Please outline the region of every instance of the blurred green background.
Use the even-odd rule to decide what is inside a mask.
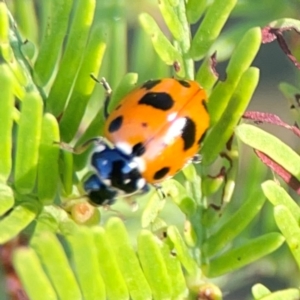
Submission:
[[[121,48],[109,42],[106,53],[115,53],[116,60],[110,60],[105,56],[100,76],[108,77],[109,81],[114,88],[126,72],[139,72],[139,82],[155,77],[162,77],[172,75],[171,68],[157,62],[158,58],[152,51],[148,51],[146,47],[152,47],[150,41],[145,40],[143,53],[135,53],[135,44],[141,32],[138,16],[140,12],[148,12],[153,16],[161,27],[167,32],[167,28],[157,7],[157,2],[153,0],[128,0],[118,1],[119,11],[112,11],[114,0],[99,1],[97,17],[110,22],[120,22],[125,15],[127,24],[123,33],[108,32],[108,42],[111,35],[119,34],[120,44],[127,46]],[[298,286],[299,272],[286,244],[278,250],[278,251],[251,265],[229,275],[224,276],[216,280],[217,284],[221,286],[226,300],[248,299],[253,284],[260,282],[272,290],[284,289],[293,286]],[[248,110],[262,111],[276,114],[286,122],[292,124],[292,120],[288,102],[278,89],[278,84],[283,81],[297,85],[299,81],[299,72],[287,58],[281,50],[276,41],[270,44],[262,45],[254,64],[261,70],[260,82]],[[277,18],[298,18],[300,11],[300,1],[278,0],[239,0],[230,19],[227,23],[219,41],[215,45],[219,62],[217,69],[221,78],[225,78],[226,61],[230,55],[235,42],[238,42],[248,28],[255,26],[264,26]],[[7,0],[7,4],[11,9],[24,38],[38,44],[39,38],[36,26],[25,12],[29,6],[35,5],[38,12],[42,14],[47,0]],[[249,148],[243,146],[240,171],[233,200],[228,207],[223,217],[233,212],[240,205],[239,200],[243,192],[243,182],[248,174],[250,164],[252,172],[256,172],[260,179],[271,178],[272,174],[257,159]],[[243,239],[257,236],[267,231],[277,230],[273,218],[271,206],[268,202],[259,217],[247,228],[247,233],[243,235]],[[299,142],[292,133],[278,127],[263,124],[261,127],[272,133],[297,150],[299,149]],[[162,212],[163,218],[169,219],[171,223],[177,222],[182,216],[179,210],[173,205],[169,203]],[[102,86],[97,86],[89,110],[86,115],[86,120],[90,119],[99,103],[98,99],[103,96]],[[298,55],[300,38],[295,32],[289,32],[285,36],[294,54]],[[294,199],[299,201],[299,196],[291,192]],[[137,219],[131,216],[132,228]],[[237,244],[244,242],[238,239]],[[140,206],[144,207],[142,199]],[[152,68],[154,61],[155,69]]]

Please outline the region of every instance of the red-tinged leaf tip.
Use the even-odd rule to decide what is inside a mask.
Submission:
[[[218,174],[214,175],[208,175],[209,178],[213,179],[217,179],[224,178],[226,175],[226,168],[223,166],[220,170]]]
[[[273,160],[268,156],[262,152],[258,150],[254,149],[254,151],[256,154],[265,165],[269,167],[272,171],[282,178],[288,185],[300,195],[300,182],[292,175],[285,169],[283,167]]]
[[[272,41],[276,40],[276,36],[273,31],[273,30],[274,29],[269,26],[265,26],[267,27],[262,28],[261,33],[262,31],[262,42],[263,44],[272,42]]]
[[[292,132],[299,137],[300,137],[300,131],[298,127],[298,125],[294,125],[296,126],[292,126]]]
[[[285,31],[294,30],[298,33],[300,32],[295,28],[296,27],[290,26],[280,28],[276,28],[269,26],[265,26],[267,27],[262,28],[262,43],[269,43],[277,39],[277,41],[279,45],[282,50],[298,69],[300,69],[300,64],[295,57],[291,52],[284,38],[282,33]]]
[[[300,131],[298,127],[299,126],[292,126],[282,121],[278,116],[274,114],[261,112],[255,111],[247,111],[249,112],[245,112],[243,116],[244,119],[248,119],[253,121],[256,123],[267,123],[283,127],[287,129],[292,131],[293,133],[299,137],[300,137]]]
[[[216,51],[211,55],[210,60],[210,64],[211,70],[216,77],[219,78],[219,74],[216,70],[217,62],[217,53]]]
[[[246,119],[252,120],[259,123],[268,123],[280,126],[284,126],[289,125],[283,122],[278,116],[274,114],[256,111],[248,111],[244,113],[243,118]]]
[[[279,45],[283,51],[287,56],[294,64],[299,70],[300,68],[300,64],[295,57],[291,52],[282,34],[283,33],[278,33],[277,36],[277,40]]]

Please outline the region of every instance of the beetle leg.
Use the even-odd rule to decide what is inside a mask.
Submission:
[[[87,150],[87,149],[92,143],[99,144],[103,143],[104,138],[102,137],[96,137],[88,140],[83,144],[79,146],[75,147],[73,147],[68,144],[67,143],[54,141],[53,144],[57,144],[63,150],[76,154],[80,154]]]
[[[154,184],[153,185],[159,195],[161,199],[162,200],[166,198],[166,194],[165,194],[161,185],[156,183]]]

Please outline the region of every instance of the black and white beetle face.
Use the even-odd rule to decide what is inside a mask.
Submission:
[[[92,202],[98,205],[110,205],[115,202],[115,198],[122,195],[125,196],[139,192],[142,193],[148,191],[148,186],[145,180],[141,175],[133,155],[124,154],[121,150],[113,147],[111,148],[103,141],[99,141],[91,155],[90,161],[94,174],[89,177],[84,183],[84,188],[88,194],[89,197]]]

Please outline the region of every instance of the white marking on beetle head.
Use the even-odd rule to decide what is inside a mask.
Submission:
[[[128,163],[128,167],[131,169],[135,169],[139,167],[138,166],[136,162],[134,161],[130,161],[132,162]]]
[[[177,112],[174,112],[172,113],[167,116],[167,120],[170,122],[171,122],[176,118],[177,114]]]
[[[105,159],[101,161],[101,164],[104,166],[108,164],[108,160],[106,159]]]
[[[139,190],[143,188],[146,184],[146,180],[144,178],[140,178],[136,183],[137,189],[139,189]]]
[[[95,147],[95,148],[94,152],[98,152],[99,153],[105,150],[106,149],[106,145],[104,144],[97,144]]]
[[[187,119],[183,117],[174,121],[169,128],[165,136],[164,137],[164,143],[168,145],[169,144],[171,143],[173,139],[181,134],[184,127],[185,127],[187,120]]]
[[[146,167],[145,160],[141,157],[134,157],[133,160],[135,162],[140,173],[143,173],[145,171]]]
[[[125,142],[117,142],[115,145],[115,147],[125,154],[128,155],[130,155],[132,152],[132,147],[130,146],[131,145]]]

